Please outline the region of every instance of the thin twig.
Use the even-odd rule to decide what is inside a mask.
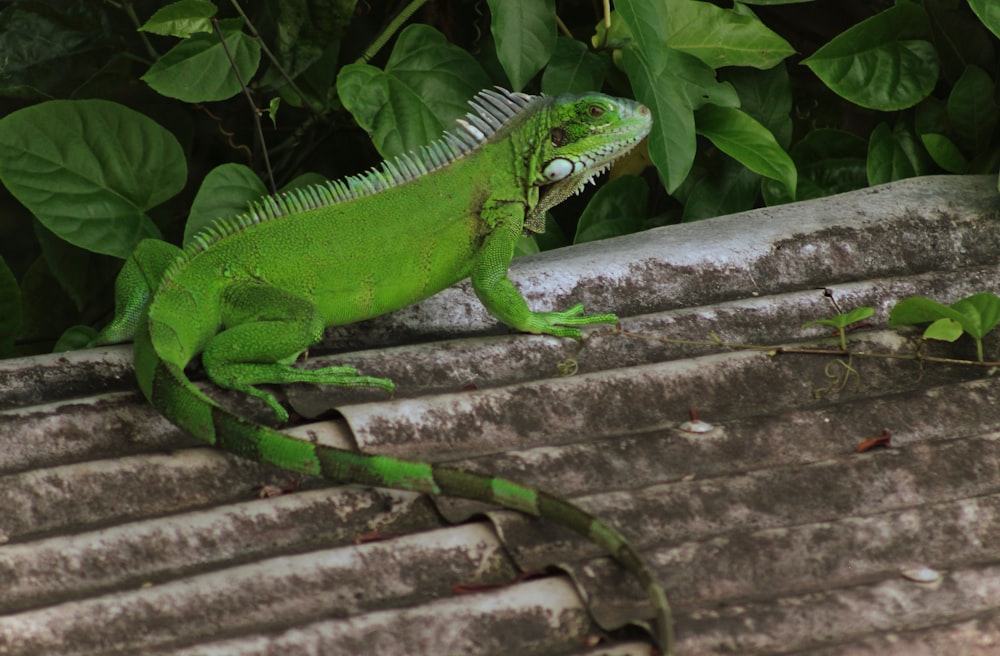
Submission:
[[[307,107],[312,112],[317,115],[321,115],[320,110],[314,107],[307,96],[297,85],[291,77],[281,65],[276,57],[262,38],[252,22],[240,5],[237,0],[231,0],[231,3],[241,17],[245,22],[250,31],[251,35],[259,44],[265,54],[270,60],[278,72]]]
[[[426,0],[412,0],[387,26],[356,61],[356,63],[366,63],[371,60],[393,35],[422,5],[426,3]]]
[[[213,17],[211,21],[232,69],[251,108],[257,138],[260,144],[267,177],[272,194],[277,191],[262,128],[259,111],[247,85],[240,72],[225,40],[217,19]]]

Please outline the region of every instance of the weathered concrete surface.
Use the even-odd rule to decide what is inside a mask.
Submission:
[[[330,334],[330,347],[364,346],[369,350],[312,357],[308,366],[345,361],[401,385],[392,402],[371,391],[288,389],[291,405],[304,417],[335,413],[293,429],[302,438],[377,453],[459,463],[572,496],[634,539],[665,586],[675,609],[679,654],[993,654],[1000,650],[1000,391],[988,368],[914,361],[915,333],[886,329],[888,310],[902,296],[925,295],[947,303],[977,291],[1000,291],[1000,199],[994,178],[944,177],[908,181],[836,197],[678,226],[517,261],[511,275],[539,310],[583,300],[591,311],[619,311],[622,332],[596,326],[583,345],[548,337],[508,335],[484,314],[464,284],[405,311]],[[0,587],[0,653],[328,654],[332,653],[649,654],[638,630],[613,631],[598,647],[582,598],[603,628],[613,629],[642,615],[642,594],[585,540],[508,511],[449,528],[483,509],[469,503],[305,481],[198,446],[149,409],[132,387],[127,347],[0,363]],[[845,310],[865,304],[876,308],[869,327],[850,335],[851,350],[896,358],[783,353],[748,345],[835,346],[823,329],[801,325],[836,313],[833,302]],[[855,445],[888,429],[893,448],[858,454]],[[556,562],[567,572],[492,588]],[[962,341],[919,352],[968,358],[971,347]],[[904,573],[925,568],[936,581],[917,583]],[[685,428],[692,411],[707,424],[703,433]],[[260,410],[252,402],[222,394],[244,412]],[[992,338],[986,351],[999,360],[1000,342]],[[296,492],[259,499],[261,490]]]

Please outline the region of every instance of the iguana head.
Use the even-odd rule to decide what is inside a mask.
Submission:
[[[608,169],[613,161],[626,153],[650,132],[652,120],[649,110],[638,102],[597,93],[580,95],[562,95],[555,98],[547,113],[547,132],[543,137],[536,159],[533,184],[541,187],[540,201],[524,222],[527,228],[536,232],[544,223],[544,212],[571,195],[580,191],[585,184]]]

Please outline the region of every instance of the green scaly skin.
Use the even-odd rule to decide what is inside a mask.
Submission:
[[[598,543],[639,579],[655,610],[654,635],[667,654],[673,639],[667,597],[640,556],[617,530],[569,502],[510,481],[435,465],[354,453],[302,441],[228,412],[194,386],[183,370],[199,354],[208,377],[217,385],[251,394],[268,404],[282,423],[288,412],[257,384],[307,383],[394,389],[390,380],[361,376],[350,366],[303,370],[291,366],[297,356],[318,341],[327,327],[359,321],[409,305],[468,277],[487,311],[516,330],[581,339],[579,325],[618,322],[613,314],[584,315],[582,305],[555,312],[532,312],[506,275],[515,244],[522,231],[540,231],[545,211],[579,189],[647,134],[652,121],[645,106],[599,94],[539,98],[499,90],[480,93],[454,132],[415,153],[383,164],[362,176],[260,200],[247,215],[217,222],[183,250],[158,241],[143,241],[126,262],[116,286],[116,318],[93,343],[100,344],[134,340],[135,373],[145,397],[169,420],[208,443],[256,461],[341,482],[455,496],[494,504],[560,523]]]

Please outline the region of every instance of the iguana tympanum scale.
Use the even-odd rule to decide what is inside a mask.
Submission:
[[[555,312],[532,312],[506,275],[516,242],[524,230],[541,232],[545,211],[580,189],[650,132],[650,112],[639,103],[598,94],[549,98],[497,90],[478,93],[471,103],[472,111],[440,140],[358,176],[264,198],[243,215],[217,221],[182,250],[160,241],[144,240],[126,261],[116,285],[116,317],[94,341],[95,345],[134,340],[134,365],[141,391],[160,412],[183,429],[213,445],[254,460],[337,481],[448,495],[488,502],[545,518],[576,530],[604,547],[642,582],[655,610],[655,634],[662,648],[669,649],[671,628],[666,596],[641,558],[618,531],[576,506],[548,494],[508,481],[445,467],[341,450],[302,441],[235,415],[198,390],[185,374],[185,368],[199,353],[207,376],[217,385],[251,394],[268,404],[280,422],[289,419],[285,408],[257,385],[299,382],[394,389],[390,380],[363,376],[350,366],[304,370],[291,366],[299,355],[320,339],[325,328],[359,321],[409,305],[469,276],[478,297],[491,314],[517,330],[580,339],[580,325],[618,322],[614,314],[584,315],[582,305]]]

